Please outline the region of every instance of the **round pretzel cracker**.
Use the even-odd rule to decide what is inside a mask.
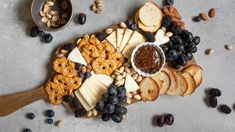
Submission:
[[[117,69],[118,68],[123,65],[123,64],[125,60],[124,55],[120,53],[116,52],[114,52],[108,55],[110,56],[107,58],[112,59],[116,62],[117,65]]]
[[[57,58],[53,63],[53,68],[57,73],[61,73],[66,76],[71,77],[76,75],[77,74],[75,70],[75,63],[69,61],[64,57],[60,57],[62,58]]]
[[[105,60],[101,58],[98,58],[94,60],[92,64],[93,69],[96,74],[102,74],[111,75],[113,71],[117,68],[117,65],[115,61],[111,59],[107,60]]]

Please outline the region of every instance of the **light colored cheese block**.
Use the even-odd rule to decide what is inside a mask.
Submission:
[[[73,62],[82,64],[86,66],[87,64],[84,58],[78,48],[77,47],[75,48],[70,52],[68,56],[68,60],[72,61]]]
[[[149,2],[145,3],[143,7],[140,8],[139,13],[139,18],[142,23],[148,27],[158,26],[162,19],[163,15],[161,9],[156,5],[152,2]]]
[[[77,97],[79,101],[85,109],[86,111],[90,111],[92,109],[85,100],[83,96],[81,94],[79,90],[79,89],[74,92],[74,93],[76,97]]]
[[[129,74],[126,76],[125,83],[126,92],[131,92],[135,91],[139,89],[139,87],[135,80],[132,78],[130,74]]]
[[[119,50],[120,45],[124,35],[124,32],[125,30],[121,28],[118,28],[116,33],[116,37],[117,43],[116,42],[117,46],[116,44],[117,50]]]
[[[118,48],[115,46],[117,45],[116,34],[117,31],[113,31],[106,39],[108,42],[114,46],[114,48]]]
[[[122,52],[130,38],[131,38],[131,36],[133,33],[133,31],[127,28],[126,28],[122,41],[119,47],[119,52]]]
[[[103,84],[103,83],[98,80],[94,80],[93,84],[94,82],[94,86],[95,84],[97,86],[97,90],[99,90],[103,96],[103,93],[107,92],[107,88],[109,88]]]
[[[79,88],[79,90],[81,94],[87,102],[91,108],[94,108],[96,106],[96,102],[98,101],[94,95],[89,91],[85,83],[82,85],[83,86]]]
[[[92,82],[88,81],[90,82],[87,81],[85,84],[90,92],[95,96],[98,101],[100,98],[101,97],[99,93],[96,89],[97,86],[91,85],[94,83]]]
[[[96,74],[94,75],[93,75],[95,79],[93,80],[98,80],[107,87],[108,87],[112,84],[114,80],[109,76],[104,74]]]
[[[155,39],[155,44],[159,45],[167,43],[169,41],[170,41],[169,37],[165,36],[165,32],[161,29],[159,29],[156,34],[155,36],[156,40]]]
[[[128,41],[126,46],[122,52],[122,53],[126,58],[130,58],[132,53],[132,52],[136,46],[144,42],[145,42],[145,37],[143,35],[136,31],[135,30],[131,37],[129,41]]]

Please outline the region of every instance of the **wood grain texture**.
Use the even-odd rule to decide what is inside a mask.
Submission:
[[[43,86],[41,87],[27,91],[16,93],[9,95],[0,96],[0,116],[5,116],[10,114],[25,106],[38,100],[47,98],[47,97],[44,91],[44,87]]]

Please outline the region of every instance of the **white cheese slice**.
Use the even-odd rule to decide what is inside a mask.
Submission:
[[[144,42],[145,42],[145,37],[143,35],[136,31],[135,30],[131,37],[129,41],[128,41],[126,46],[122,52],[123,54],[126,58],[130,58],[132,53],[132,52],[136,46]]]
[[[76,97],[77,97],[79,101],[85,109],[86,111],[90,111],[92,109],[85,100],[83,96],[81,94],[79,90],[79,89],[74,92],[74,93]]]
[[[83,86],[79,88],[81,94],[87,102],[91,108],[94,108],[96,106],[96,102],[98,101],[94,95],[88,90],[88,88],[85,83],[82,85]]]
[[[169,41],[170,41],[169,37],[165,36],[165,32],[161,29],[159,29],[156,34],[155,37],[156,38],[155,43],[157,45],[159,45],[167,43]]]
[[[118,51],[122,40],[124,35],[124,32],[125,30],[121,28],[118,28],[116,34],[117,46],[116,44],[117,50]]]
[[[73,62],[82,64],[86,66],[87,64],[84,58],[78,48],[77,47],[75,48],[70,52],[68,56],[68,60],[72,61]]]
[[[90,92],[95,96],[98,101],[100,98],[100,94],[99,96],[98,90],[97,92],[95,88],[98,87],[91,84],[93,83],[89,81],[90,82],[85,83],[85,84]]]
[[[93,75],[96,81],[97,80],[98,80],[107,87],[108,87],[112,84],[114,80],[109,76],[104,74],[96,74],[94,75]]]
[[[131,37],[131,36],[133,32],[133,31],[127,28],[126,28],[123,38],[119,47],[119,52],[123,52],[122,51],[125,47],[127,43]]]
[[[126,76],[125,83],[126,92],[131,92],[135,91],[139,89],[139,87],[135,80],[132,78],[130,74],[129,74]]]
[[[116,46],[117,41],[116,38],[116,32],[118,31],[113,31],[106,39],[108,42],[114,46],[114,48],[118,48]]]
[[[94,90],[98,92],[99,96],[99,99],[101,99],[101,98],[106,91],[107,93],[107,87],[100,82],[101,81],[95,80],[90,83],[94,89]]]

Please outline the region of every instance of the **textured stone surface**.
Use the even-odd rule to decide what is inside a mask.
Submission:
[[[234,97],[235,75],[235,50],[227,51],[223,48],[225,44],[231,44],[235,47],[235,36],[234,32],[235,28],[234,22],[235,18],[235,5],[234,0],[175,0],[175,5],[182,15],[186,23],[187,29],[191,30],[195,35],[199,35],[202,41],[199,47],[199,51],[195,54],[198,64],[204,68],[203,77],[203,83],[192,96],[184,97],[175,97],[161,96],[156,102],[140,103],[128,107],[128,119],[121,124],[116,124],[112,122],[104,123],[98,119],[77,119],[67,112],[63,106],[53,106],[42,100],[25,107],[10,116],[0,118],[0,132],[19,132],[22,128],[27,127],[31,128],[35,132],[94,132],[92,131],[113,132],[123,131],[132,132],[141,132],[145,131],[152,132],[156,131],[161,132],[210,132],[208,131],[219,132],[223,131],[232,132],[235,130],[235,112],[233,111],[231,115],[226,115],[222,114],[216,109],[208,108],[204,102],[205,94],[204,92],[207,87],[219,87],[222,91],[222,95],[219,99],[218,103],[225,103],[231,106],[235,103]],[[2,0],[0,3],[0,37],[1,41],[0,48],[0,95],[7,94],[34,88],[43,84],[47,78],[50,67],[50,62],[51,56],[58,45],[69,40],[90,32],[100,30],[125,19],[133,15],[137,8],[145,2],[144,0],[104,0],[104,9],[103,13],[99,15],[95,14],[89,10],[89,6],[92,4],[93,0],[72,0],[75,9],[73,13],[83,12],[87,14],[87,23],[82,26],[78,25],[73,22],[63,31],[53,32],[54,39],[51,44],[45,44],[40,42],[39,38],[30,38],[26,33],[30,29],[33,24],[30,14],[30,6],[31,0]],[[156,114],[161,114],[167,112],[175,114],[175,122],[173,126],[166,126],[162,128],[155,127],[151,125],[152,117]],[[217,16],[207,22],[195,23],[191,21],[191,17],[202,11],[206,12],[212,7],[217,8]],[[42,114],[47,108],[53,108],[56,112],[55,120],[65,120],[65,125],[59,128],[55,126],[48,125],[44,123],[46,118]],[[34,112],[36,116],[35,120],[29,120],[24,117],[26,112]],[[203,55],[206,48],[211,48],[215,50],[214,54],[210,56]],[[160,4],[159,0],[156,0]]]

